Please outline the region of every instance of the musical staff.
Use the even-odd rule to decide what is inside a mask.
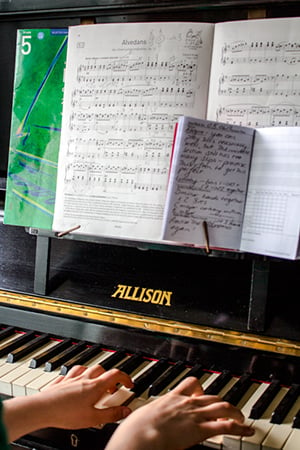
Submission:
[[[261,63],[266,64],[281,63],[289,65],[300,63],[300,43],[296,41],[294,42],[275,42],[266,40],[268,41],[250,41],[252,42],[241,41],[223,44],[221,60],[223,65],[231,64],[259,64]]]
[[[300,77],[298,73],[291,76],[286,74],[264,74],[244,75],[229,75],[220,77],[219,82],[219,95],[227,95],[231,96],[240,95],[249,97],[258,95],[259,96],[267,96],[274,95],[279,97],[300,96]]]
[[[277,104],[266,106],[246,104],[230,105],[218,108],[216,113],[218,121],[240,125],[244,124],[248,126],[258,127],[279,126],[300,126],[300,105],[298,106],[286,104]]]

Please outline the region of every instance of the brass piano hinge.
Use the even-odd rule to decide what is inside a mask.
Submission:
[[[192,324],[185,323],[164,319],[159,319],[127,312],[123,312],[80,304],[77,304],[64,301],[9,292],[0,290],[0,303],[6,305],[46,312],[50,314],[53,313],[71,317],[77,317],[105,323],[135,328],[144,329],[149,331],[177,336],[187,337],[237,346],[278,353],[286,355],[300,356],[300,342],[270,337],[213,328]]]

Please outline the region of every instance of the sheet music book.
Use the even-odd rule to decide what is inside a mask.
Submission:
[[[300,103],[298,74],[300,65],[299,53],[300,19],[260,20],[214,24],[192,23],[147,23],[105,24],[71,27],[69,33],[61,143],[59,156],[56,203],[53,228],[57,231],[79,226],[78,233],[141,240],[159,240],[165,203],[174,126],[179,117],[183,115],[214,120],[252,127],[263,126],[297,126]]]
[[[300,222],[300,127],[281,127],[257,129],[187,117],[180,117],[176,134],[163,223],[162,239],[197,245],[204,247],[206,242],[203,226],[203,222],[207,223],[210,248],[239,250],[284,258],[297,259],[298,253]]]
[[[65,65],[68,29],[23,29],[17,31],[14,85],[11,124],[9,157],[4,222],[8,224],[48,229],[52,227],[55,199],[58,153],[59,149],[63,95],[63,74]]]

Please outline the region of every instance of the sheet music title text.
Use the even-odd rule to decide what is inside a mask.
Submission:
[[[126,46],[129,45],[146,45],[147,43],[147,41],[145,40],[139,40],[137,39],[133,40],[129,40],[125,39],[122,41],[122,45]]]

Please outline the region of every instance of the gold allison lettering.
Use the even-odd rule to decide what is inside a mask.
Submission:
[[[148,288],[144,287],[130,286],[119,284],[116,290],[111,296],[112,297],[126,300],[135,301],[139,301],[147,303],[158,304],[164,306],[171,306],[171,301],[172,291],[166,291]]]

